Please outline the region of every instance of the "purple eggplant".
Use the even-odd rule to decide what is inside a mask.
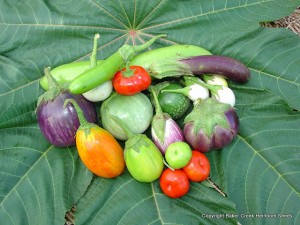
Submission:
[[[167,77],[175,77],[185,75],[195,75],[214,74],[221,75],[226,78],[235,82],[240,83],[246,83],[250,78],[250,70],[244,64],[237,60],[230,57],[217,55],[203,55],[199,56],[195,56],[187,58],[182,59],[178,59],[160,60],[154,61],[148,69],[152,77],[160,79]]]
[[[160,90],[164,85],[164,83],[160,83],[155,86],[150,86],[149,91],[150,91],[152,95],[152,99],[154,104],[156,113],[153,117],[151,124],[151,131],[152,139],[155,144],[164,156],[168,146],[173,143],[179,141],[184,141],[183,131],[182,130],[178,124],[172,118],[169,114],[165,113],[163,113],[159,103],[157,95]]]
[[[64,109],[64,101],[70,98],[75,100],[82,109],[87,120],[92,123],[95,123],[97,118],[96,113],[95,107],[92,102],[88,101],[81,95],[76,95],[72,94],[66,90],[63,90],[56,81],[50,74],[50,68],[46,68],[45,73],[47,77],[50,89],[41,95],[38,101],[38,105],[36,111],[37,119],[40,129],[44,136],[49,142],[55,146],[60,147],[66,147],[70,146],[75,145],[75,135],[78,128],[80,124],[78,119],[77,114],[72,104],[68,104]]]
[[[183,130],[185,139],[187,143],[189,143],[192,148],[201,152],[206,152],[210,151],[214,149],[221,149],[226,146],[230,144],[239,131],[239,119],[235,109],[228,104],[222,103],[212,98],[208,98],[208,99],[196,102],[193,110],[185,117],[184,122],[184,126]]]

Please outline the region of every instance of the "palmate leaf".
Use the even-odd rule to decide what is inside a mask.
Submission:
[[[300,168],[299,157],[300,147],[299,134],[299,85],[300,41],[298,36],[284,29],[269,29],[260,27],[259,22],[277,19],[289,14],[300,2],[295,0],[217,1],[205,0],[147,1],[143,0],[83,1],[78,0],[62,1],[6,1],[1,3],[0,14],[0,138],[0,224],[63,224],[65,212],[78,202],[75,224],[236,224],[237,220],[244,224],[299,224],[299,172]],[[39,87],[38,80],[43,74],[43,68],[47,66],[55,67],[61,64],[79,60],[87,60],[91,50],[92,38],[96,32],[101,34],[98,58],[103,59],[110,55],[126,42],[130,44],[140,44],[158,34],[165,33],[168,37],[157,42],[150,48],[154,48],[175,44],[192,44],[204,47],[214,54],[225,55],[236,58],[246,64],[251,70],[251,80],[245,85],[230,84],[237,96],[237,110],[241,120],[241,129],[239,135],[232,144],[221,151],[214,151],[209,154],[212,165],[212,178],[228,194],[227,198],[222,197],[218,192],[201,184],[193,184],[188,195],[179,200],[170,199],[163,195],[159,188],[157,181],[151,184],[142,184],[132,179],[128,172],[113,180],[97,178],[92,180],[92,175],[81,163],[75,148],[60,149],[50,145],[43,137],[38,127],[34,111],[38,96],[44,91]],[[264,218],[243,218],[242,214],[256,215],[254,214],[277,215],[276,219]],[[289,214],[293,217],[280,219],[277,214]],[[238,218],[225,218],[225,214],[236,215]],[[215,215],[212,219],[204,215]]]
[[[298,139],[300,133],[299,126],[300,113],[294,111],[280,98],[269,92],[254,90],[243,90],[234,90],[239,93],[238,100],[237,108],[242,126],[239,135],[229,149],[219,152],[212,152],[210,156],[212,161],[215,162],[214,171],[215,169],[215,180],[223,184],[230,198],[238,201],[237,210],[242,214],[254,215],[254,218],[243,218],[240,216],[239,221],[243,224],[298,224],[300,215],[298,206],[300,199],[299,193],[300,187],[300,183],[298,179],[300,171],[299,169],[300,155],[299,153],[300,147]],[[268,218],[268,216],[274,216],[274,218]]]

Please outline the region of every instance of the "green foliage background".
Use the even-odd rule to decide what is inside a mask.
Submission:
[[[111,1],[97,0],[74,0],[64,1],[52,0],[2,1],[0,9],[0,218],[1,224],[64,224],[64,213],[69,210],[73,204],[77,203],[76,224],[129,224],[237,224],[237,220],[242,224],[300,224],[299,204],[300,137],[300,96],[299,92],[300,66],[300,38],[286,29],[261,28],[258,22],[275,20],[289,14],[300,4],[300,0],[232,0],[224,1],[202,0],[115,0]],[[39,85],[39,78],[43,76],[43,68],[49,66],[53,68],[64,63],[88,59],[91,49],[92,38],[97,31],[101,34],[98,58],[103,60],[125,43],[140,44],[158,34],[164,33],[168,36],[154,44],[152,48],[176,44],[194,44],[206,48],[214,54],[230,56],[241,61],[250,68],[252,77],[246,85],[230,84],[236,94],[237,100],[236,108],[241,122],[241,129],[238,136],[232,144],[221,151],[214,151],[208,154],[212,164],[211,178],[228,194],[227,198],[202,184],[193,183],[189,194],[180,199],[168,199],[160,190],[157,182],[145,184],[136,181],[127,173],[115,179],[108,180],[94,177],[81,162],[75,148],[60,149],[49,144],[42,135],[37,124],[35,113],[37,98],[43,91]],[[257,214],[276,215],[276,218],[243,218],[243,214]],[[238,215],[238,218],[226,218],[226,214]],[[279,214],[288,214],[292,218],[280,218]],[[208,218],[204,215],[219,215],[219,218]]]

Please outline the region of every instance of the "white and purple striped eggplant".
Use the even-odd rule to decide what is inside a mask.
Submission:
[[[165,155],[166,150],[169,145],[175,142],[180,141],[184,141],[184,139],[183,132],[181,128],[171,116],[166,113],[163,113],[161,108],[157,97],[159,91],[160,91],[159,86],[159,85],[155,87],[151,86],[149,89],[151,93],[153,98],[152,98],[155,108],[155,114],[153,117],[151,124],[151,130],[152,140],[158,148],[163,155]]]
[[[185,117],[183,130],[185,139],[187,143],[189,143],[192,148],[201,152],[206,152],[210,151],[214,149],[221,149],[226,146],[230,144],[239,131],[239,119],[235,109],[228,104],[222,103],[212,98],[205,99],[207,100],[196,102],[194,105],[194,110]]]
[[[40,129],[44,136],[49,142],[55,146],[60,147],[66,147],[70,146],[75,145],[75,135],[78,128],[80,124],[78,119],[77,114],[72,104],[68,104],[65,108],[64,105],[64,101],[70,98],[75,100],[82,109],[87,120],[88,121],[94,123],[96,122],[96,111],[93,103],[87,100],[81,95],[75,95],[61,89],[55,79],[51,76],[50,72],[50,68],[46,68],[45,71],[50,86],[50,89],[41,96],[38,101],[38,105],[36,111],[37,119]]]
[[[164,113],[159,113],[155,115],[154,116],[152,122],[151,131],[152,139],[155,144],[164,156],[166,151],[166,150],[169,145],[175,142],[182,141],[184,141],[184,137],[182,129],[179,126],[168,114]]]

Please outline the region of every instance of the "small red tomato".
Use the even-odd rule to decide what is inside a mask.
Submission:
[[[210,164],[209,160],[206,156],[206,155],[198,151],[194,150],[192,152],[192,157],[188,164],[184,167],[182,169],[187,175],[190,180],[195,182],[199,182],[203,181],[207,179],[210,173]]]
[[[178,198],[183,196],[188,193],[190,185],[188,177],[186,173],[180,169],[172,170],[168,168],[163,171],[163,172],[160,178],[160,186],[162,190],[168,197],[173,198]]]
[[[116,92],[123,95],[133,95],[145,90],[150,86],[151,82],[151,77],[149,74],[143,67],[139,66],[130,66],[129,68],[125,68],[117,72],[114,76],[113,81],[112,79],[113,86]]]

